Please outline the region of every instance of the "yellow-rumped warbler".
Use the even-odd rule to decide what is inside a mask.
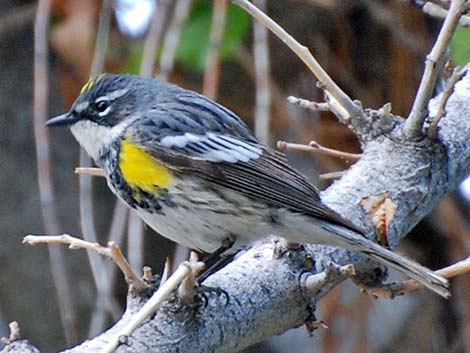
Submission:
[[[365,238],[360,230],[323,204],[316,189],[304,176],[288,165],[283,155],[261,144],[237,115],[219,104],[199,94],[159,80],[131,75],[103,74],[87,82],[69,112],[48,121],[49,126],[69,125],[74,136],[99,167],[104,170],[110,189],[129,206],[136,210],[146,223],[160,234],[176,242],[197,250],[212,253],[230,243],[232,252],[270,234],[281,236],[291,242],[328,244],[358,251],[371,258],[399,270],[444,297],[448,297],[448,281],[430,270]]]

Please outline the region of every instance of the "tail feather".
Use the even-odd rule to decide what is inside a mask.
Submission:
[[[353,240],[349,239],[351,246],[372,259],[385,264],[414,279],[429,289],[445,298],[449,298],[450,294],[448,287],[449,285],[448,280],[429,269],[403,256],[389,250],[365,238],[360,237]]]

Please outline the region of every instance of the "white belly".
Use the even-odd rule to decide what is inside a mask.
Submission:
[[[210,253],[220,248],[227,239],[235,239],[233,250],[250,244],[255,240],[269,235],[271,229],[266,216],[269,210],[264,204],[252,201],[228,189],[220,193],[210,192],[196,183],[185,180],[183,190],[181,185],[175,185],[168,191],[171,202],[163,206],[161,212],[150,213],[139,209],[139,214],[148,225],[163,236],[188,247]]]
[[[195,182],[185,178],[185,183],[177,182],[168,189],[168,202],[161,202],[162,210],[150,212],[138,208],[138,213],[147,224],[161,235],[175,242],[193,249],[211,253],[223,246],[229,240],[234,240],[232,251],[251,244],[255,241],[271,235],[283,237],[292,242],[307,243],[318,243],[334,245],[341,245],[341,240],[319,225],[323,222],[317,219],[317,225],[311,217],[286,209],[270,207],[262,201],[258,201],[248,198],[233,190],[221,187],[215,192],[207,189],[200,184],[200,179]]]

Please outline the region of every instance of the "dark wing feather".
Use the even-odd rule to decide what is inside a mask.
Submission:
[[[301,174],[289,165],[283,155],[260,144],[240,118],[226,108],[200,95],[181,89],[179,93],[169,101],[161,102],[127,129],[134,130],[127,136],[132,136],[134,143],[139,144],[157,159],[163,162],[178,173],[196,176],[212,183],[229,188],[257,200],[262,200],[273,206],[286,208],[341,225],[362,233],[362,230],[352,224],[321,203],[317,189]]]
[[[317,189],[302,175],[286,163],[285,159],[281,154],[263,147],[263,152],[259,158],[245,162],[230,163],[224,162],[210,162],[194,157],[189,157],[178,152],[168,151],[155,146],[151,148],[147,147],[147,151],[157,159],[163,162],[177,172],[186,175],[192,175],[203,179],[211,183],[226,187],[257,200],[261,200],[273,206],[289,209],[344,226],[363,234],[363,230],[343,218],[321,202]]]

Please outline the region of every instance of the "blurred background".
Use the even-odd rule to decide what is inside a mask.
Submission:
[[[328,147],[359,154],[360,148],[354,136],[327,112],[313,112],[288,103],[285,98],[291,95],[322,102],[322,96],[311,73],[287,47],[252,21],[241,9],[222,0],[207,1],[203,0],[57,0],[39,2],[40,17],[34,32],[38,1],[0,0],[0,196],[0,336],[7,336],[9,321],[19,321],[23,336],[44,351],[56,351],[94,336],[111,325],[122,314],[127,287],[114,265],[82,250],[69,250],[65,247],[25,246],[20,243],[25,234],[68,233],[106,244],[109,238],[119,243],[138,272],[145,264],[159,274],[167,255],[177,264],[187,252],[145,228],[108,190],[102,179],[74,175],[74,168],[89,163],[67,130],[46,130],[43,125],[45,119],[66,111],[90,75],[103,71],[154,75],[210,96],[233,110],[247,121],[261,139],[272,146],[279,140],[302,143],[314,140]],[[360,99],[365,107],[378,108],[390,101],[394,114],[407,116],[422,72],[425,57],[440,26],[440,20],[426,16],[418,9],[419,1],[387,0],[279,0],[271,1],[255,0],[257,4],[311,51],[336,82],[353,98]],[[247,352],[269,353],[284,352],[470,352],[470,278],[467,274],[452,281],[452,300],[445,301],[425,289],[391,301],[371,299],[348,282],[338,286],[322,300],[316,316],[330,327],[316,330],[312,339],[302,327],[251,348]],[[459,192],[449,196],[402,242],[399,250],[436,270],[468,256],[470,248],[468,201],[463,187]],[[289,160],[306,174],[322,189],[332,181],[317,176],[347,169],[347,162],[318,154],[288,152]],[[463,64],[470,60],[470,35],[467,29],[459,28],[453,39],[450,54],[454,63]]]

